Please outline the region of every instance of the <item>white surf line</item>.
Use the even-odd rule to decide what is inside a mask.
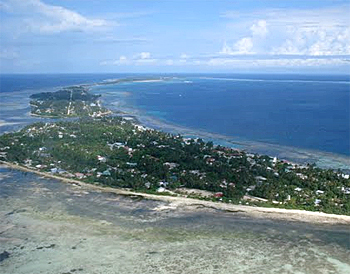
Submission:
[[[257,79],[251,78],[253,79],[245,78],[230,78],[210,77],[198,77],[201,79],[209,80],[228,81],[235,81],[240,82],[238,81],[245,82],[279,82],[284,83],[282,82],[295,83],[293,82],[300,83],[311,83],[340,84],[345,84],[349,85],[350,81],[345,80],[343,81],[322,80],[310,80],[290,79]]]

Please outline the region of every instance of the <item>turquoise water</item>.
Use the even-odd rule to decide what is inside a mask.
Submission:
[[[304,80],[282,79],[279,75],[269,76],[275,79],[258,79],[264,77],[256,75],[257,79],[240,79],[215,77],[207,78],[201,77],[180,79],[168,81],[145,83],[132,83],[122,84],[111,87],[102,87],[100,91],[123,90],[130,92],[126,100],[128,104],[140,109],[146,114],[174,124],[205,131],[243,139],[306,149],[317,150],[350,156],[350,81],[336,81],[323,76],[311,76]]]
[[[119,196],[111,193],[97,192],[29,174],[0,167],[0,254],[6,250],[10,256],[0,262],[0,273],[18,274],[37,273],[143,273],[335,273],[349,273],[350,243],[349,227],[342,225],[310,224],[269,219],[256,219],[237,213],[230,213],[209,209],[199,209],[195,207],[171,209],[162,211],[156,210],[165,203]],[[223,86],[232,86],[225,83],[219,91],[196,89],[208,79],[194,77],[183,79],[174,79],[168,82],[136,83],[92,87],[93,91],[104,94],[102,98],[107,107],[127,112],[149,125],[169,131],[184,133],[189,136],[201,136],[225,145],[232,145],[250,150],[282,155],[286,157],[322,161],[327,165],[346,165],[348,157],[333,153],[296,148],[291,145],[284,146],[272,138],[260,138],[250,140],[248,136],[232,135],[200,124],[200,118],[194,119],[207,104],[209,110],[206,115],[214,115],[213,103],[218,91],[221,95],[234,93]],[[26,81],[36,80],[39,84],[5,91],[1,82],[0,132],[18,129],[29,123],[40,120],[29,115],[29,95],[35,92],[56,90],[52,85],[68,85],[97,76],[85,76],[84,80],[67,76],[53,82],[48,81],[40,85],[40,76],[26,76]],[[191,123],[187,124],[177,120],[175,106],[186,114]],[[208,81],[238,82],[255,86],[256,80],[212,80]],[[339,87],[340,91],[333,91],[347,102],[348,98],[344,90]],[[334,85],[343,85],[347,88],[348,82],[338,83],[341,79],[334,78]],[[13,87],[24,85],[18,77]],[[199,97],[198,108],[193,105],[188,108],[190,102],[195,102]],[[347,139],[346,131],[337,140]],[[307,109],[316,107],[303,102]],[[183,105],[181,97],[188,97]],[[346,107],[339,114],[346,114]],[[219,119],[218,126],[225,124]],[[328,97],[331,106],[335,103]],[[320,121],[316,116],[314,122]]]
[[[350,101],[349,81],[336,79],[315,80],[315,76],[304,80],[292,80],[288,79],[272,80],[212,78],[197,77],[177,78],[159,82],[139,83],[125,83],[114,85],[93,87],[94,93],[102,93],[104,102],[110,108],[123,111],[136,116],[145,124],[155,128],[175,133],[180,133],[188,137],[198,136],[221,145],[244,149],[248,151],[275,156],[292,161],[316,163],[321,167],[350,169],[349,145]]]
[[[180,133],[186,136],[199,136],[207,140],[212,140],[219,144],[244,149],[248,151],[274,156],[291,161],[316,163],[321,167],[349,169],[350,163],[349,151],[350,98],[350,82],[348,76],[253,75],[177,75],[160,82],[130,82],[113,85],[91,86],[93,92],[103,94],[102,99],[106,107],[137,116],[139,120],[149,126],[175,133]],[[29,95],[37,92],[57,90],[61,86],[83,83],[96,83],[102,80],[136,76],[134,75],[108,74],[69,75],[0,75],[0,133],[18,129],[29,123],[40,120],[30,116]],[[135,75],[141,78],[153,77],[157,75]]]

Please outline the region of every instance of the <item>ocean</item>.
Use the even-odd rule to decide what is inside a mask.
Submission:
[[[305,77],[301,80],[286,79],[277,75],[265,77],[257,74],[255,79],[248,79],[246,75],[242,75],[240,79],[235,76],[217,77],[188,77],[183,80],[158,82],[154,83],[125,85],[117,88],[130,90],[129,102],[149,114],[175,124],[243,139],[316,150],[324,151],[346,155],[350,155],[350,81],[330,79],[326,77],[315,76]]]
[[[167,203],[100,192],[0,166],[0,255],[0,272],[9,273],[237,273],[349,273],[350,266],[348,261],[350,254],[348,225],[315,224],[266,218],[253,218],[239,212],[233,213],[205,208],[189,207],[161,210]],[[234,146],[252,151],[284,156],[289,159],[315,160],[318,165],[328,167],[349,167],[349,78],[339,76],[211,75],[164,75],[170,78],[157,82],[133,82],[110,85],[94,85],[90,87],[92,92],[102,94],[103,105],[116,111],[125,111],[124,115],[134,116],[147,125],[173,132],[179,132],[185,136],[199,136],[220,144]],[[16,130],[32,122],[50,120],[30,116],[29,95],[37,92],[54,91],[63,86],[99,82],[103,80],[136,76],[110,74],[62,75],[0,75],[0,133]],[[145,78],[158,75],[135,75]]]
[[[137,116],[143,122],[154,127],[190,136],[199,136],[220,144],[238,147],[249,151],[268,154],[296,161],[313,161],[325,166],[332,160],[324,158],[332,155],[343,163],[350,160],[350,75],[303,75],[261,74],[213,74],[191,75],[187,74],[165,75],[143,74],[53,74],[51,75],[0,75],[1,106],[0,119],[13,125],[6,124],[0,127],[0,133],[10,129],[16,124],[18,129],[22,123],[34,121],[29,115],[28,96],[33,93],[41,91],[51,91],[63,86],[95,83],[108,79],[118,79],[134,77],[145,78],[168,77],[162,81],[154,82],[131,82],[108,85],[91,86],[92,92],[102,94],[102,99],[107,107],[117,111],[122,110]],[[20,117],[26,117],[25,121]]]

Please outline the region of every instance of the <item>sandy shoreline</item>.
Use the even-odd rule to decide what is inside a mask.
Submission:
[[[165,80],[162,79],[151,79],[147,80],[137,80],[131,81],[134,83],[146,83],[161,82]]]
[[[106,192],[130,196],[139,196],[146,199],[162,201],[170,204],[157,208],[157,210],[175,210],[178,208],[207,208],[221,210],[228,212],[245,214],[255,218],[268,218],[311,223],[336,224],[350,224],[350,216],[331,214],[320,212],[316,212],[301,210],[289,209],[273,208],[257,207],[214,202],[210,201],[206,201],[189,198],[181,197],[164,196],[137,192],[127,190],[94,185],[82,182],[78,180],[65,178],[18,165],[3,161],[0,161],[0,163],[10,168],[26,172],[30,172],[46,178],[61,180],[62,182],[72,184],[92,190],[102,192]]]

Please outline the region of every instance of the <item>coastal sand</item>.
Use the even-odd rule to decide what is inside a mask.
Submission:
[[[221,211],[201,205],[195,200],[188,206],[179,206],[175,203],[144,199],[134,195],[119,195],[104,189],[93,187],[73,180],[67,184],[29,172],[21,172],[0,164],[0,254],[6,251],[8,255],[0,260],[0,273],[13,274],[43,273],[48,274],[82,274],[101,273],[105,274],[126,273],[144,274],[165,273],[207,274],[214,273],[287,273],[292,274],[349,273],[350,267],[348,260],[350,254],[348,225],[319,224],[296,222],[286,220],[263,218],[251,218],[243,213],[233,213]],[[169,200],[173,197],[160,197]]]
[[[265,218],[280,219],[284,220],[314,223],[337,224],[350,224],[350,216],[343,215],[329,214],[321,212],[314,212],[302,210],[298,210],[275,208],[255,207],[251,206],[237,205],[199,200],[190,198],[180,197],[165,196],[150,194],[135,192],[123,189],[112,188],[99,186],[86,183],[73,179],[65,178],[47,173],[42,172],[18,165],[3,161],[0,161],[0,163],[14,169],[20,170],[26,172],[31,172],[44,177],[60,180],[60,181],[82,187],[88,189],[102,192],[106,192],[129,196],[138,196],[147,199],[167,202],[168,206],[163,206],[157,209],[159,210],[174,209],[187,207],[196,208],[208,208],[226,211],[229,212],[245,214],[257,218]]]

